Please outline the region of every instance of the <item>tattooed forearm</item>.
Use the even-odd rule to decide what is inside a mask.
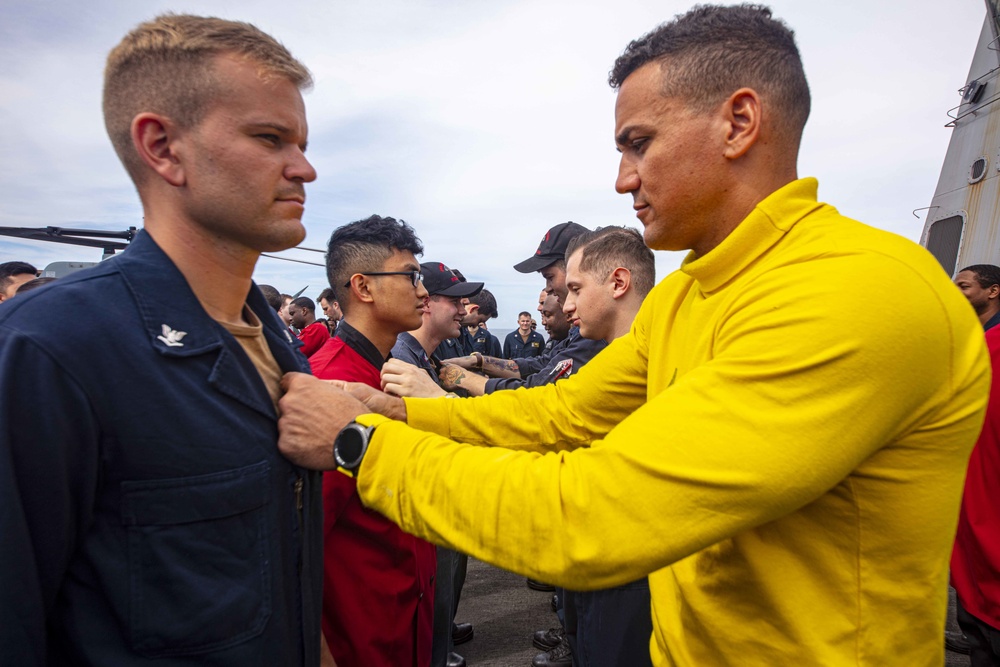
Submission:
[[[447,388],[453,388],[461,385],[461,381],[465,376],[465,370],[457,365],[445,364],[439,373],[439,378],[442,384]]]
[[[505,378],[516,378],[520,377],[518,364],[512,360],[501,359],[495,357],[485,356],[483,360],[483,371],[492,377]]]
[[[457,366],[449,364],[445,364],[439,372],[439,376],[442,386],[449,390],[463,389],[471,395],[476,396],[484,395],[487,381],[485,377]]]

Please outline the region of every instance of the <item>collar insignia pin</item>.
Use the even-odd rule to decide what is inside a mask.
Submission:
[[[188,334],[186,332],[173,330],[166,324],[161,324],[163,334],[156,337],[169,347],[180,347],[184,345],[179,341]]]

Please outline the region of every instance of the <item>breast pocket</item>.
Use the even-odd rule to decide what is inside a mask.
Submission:
[[[268,535],[265,506],[268,502],[268,462],[262,462],[248,467],[195,477],[122,482],[122,520],[128,535],[130,637],[133,649],[149,657],[192,654],[233,646],[261,633],[271,613]]]

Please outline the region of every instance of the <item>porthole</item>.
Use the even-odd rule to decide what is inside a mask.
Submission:
[[[988,160],[986,156],[980,156],[971,164],[968,181],[971,184],[977,183],[983,179],[986,173],[988,164]]]
[[[949,276],[954,276],[957,266],[958,258],[962,245],[965,223],[965,215],[960,212],[935,221],[928,227],[925,240],[925,246],[938,260]]]

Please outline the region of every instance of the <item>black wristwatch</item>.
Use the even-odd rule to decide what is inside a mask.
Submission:
[[[334,441],[333,456],[338,467],[353,476],[357,473],[368,447],[371,435],[375,427],[367,427],[352,421],[341,430]]]

